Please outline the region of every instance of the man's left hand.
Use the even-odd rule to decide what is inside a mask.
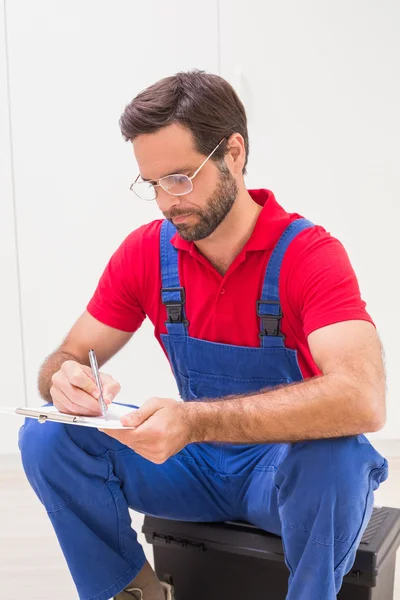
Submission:
[[[120,421],[123,425],[136,428],[127,430],[101,429],[101,431],[118,440],[145,458],[157,464],[163,463],[169,458],[177,453],[191,441],[190,423],[186,403],[170,398],[161,398],[153,397],[148,400],[138,409],[122,417]]]

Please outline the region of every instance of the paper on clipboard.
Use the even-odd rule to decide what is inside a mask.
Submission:
[[[74,425],[104,429],[132,429],[132,427],[127,427],[121,424],[120,419],[122,416],[134,411],[136,409],[126,405],[113,403],[109,406],[106,418],[101,416],[97,417],[87,417],[76,415],[65,414],[60,412],[53,406],[31,407],[0,407],[0,414],[12,414],[36,419],[41,423],[52,422],[59,422]]]

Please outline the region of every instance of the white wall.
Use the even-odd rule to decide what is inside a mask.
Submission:
[[[302,213],[325,226],[345,243],[357,272],[363,293],[386,346],[389,381],[389,415],[387,427],[375,437],[399,438],[400,409],[396,406],[400,385],[396,379],[397,342],[400,332],[397,317],[397,281],[392,262],[399,255],[396,234],[400,185],[398,164],[399,114],[399,4],[393,0],[367,5],[359,0],[331,2],[246,2],[219,0],[204,0],[202,5],[180,1],[119,2],[94,1],[13,0],[7,3],[7,22],[17,238],[15,246],[9,136],[0,136],[6,159],[0,177],[0,222],[1,275],[7,271],[8,294],[0,296],[0,311],[7,348],[1,362],[7,369],[11,400],[15,405],[23,396],[23,363],[19,339],[22,325],[28,403],[37,405],[36,378],[41,361],[58,345],[91,296],[106,261],[128,232],[160,215],[155,205],[137,202],[127,188],[137,173],[130,145],[123,142],[117,122],[124,107],[137,92],[163,76],[194,67],[220,73],[236,86],[248,109],[251,140],[248,186],[270,187],[285,207]],[[121,400],[140,403],[151,395],[176,395],[176,388],[168,366],[147,322],[126,349],[106,366],[122,384]],[[4,41],[0,39],[0,120],[7,130]],[[20,267],[22,322],[18,316],[17,248]],[[1,419],[0,441],[8,428]]]
[[[260,3],[256,0],[247,1],[245,12],[239,0],[220,0],[221,10],[220,28],[221,74],[235,85],[248,110],[251,147],[247,182],[249,187],[269,187],[286,208],[298,212],[323,226],[344,243],[358,276],[363,296],[375,321],[385,347],[388,376],[388,420],[384,429],[371,438],[400,438],[400,384],[398,373],[400,327],[399,308],[399,270],[397,264],[400,254],[398,227],[400,219],[400,4],[395,0],[368,3],[361,0],[338,0],[331,2],[310,0]]]
[[[17,406],[25,403],[24,380],[18,278],[17,252],[15,234],[14,201],[13,195],[11,141],[10,132],[5,29],[3,0],[0,0],[0,279],[1,283],[0,292],[0,377],[1,383],[0,406]],[[16,452],[17,447],[17,433],[20,423],[17,419],[9,419],[4,417],[0,424],[0,453]]]
[[[163,76],[200,65],[208,71],[218,71],[217,5],[215,0],[204,0],[201,11],[182,0],[167,3],[161,0],[138,4],[127,0],[111,3],[105,0],[39,1],[15,0],[7,4],[7,20],[14,155],[15,187],[26,371],[28,405],[36,405],[40,402],[36,389],[37,372],[45,357],[55,349],[86,305],[92,294],[107,260],[127,234],[144,222],[159,218],[156,205],[140,203],[128,189],[137,174],[131,144],[124,143],[117,123],[125,106],[141,90]],[[151,325],[147,321],[132,343],[106,366],[122,384],[121,401],[140,403],[152,395],[177,395],[176,385],[165,357],[153,338]],[[3,417],[0,427],[6,427]]]

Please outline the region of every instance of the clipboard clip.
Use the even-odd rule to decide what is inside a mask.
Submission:
[[[39,412],[39,411],[26,408],[16,408],[15,413],[25,416],[37,418],[37,419],[40,424],[44,424],[48,421],[58,422],[73,423],[82,423],[86,422],[86,418],[73,415],[69,415],[57,412],[58,413],[51,413],[47,414]]]

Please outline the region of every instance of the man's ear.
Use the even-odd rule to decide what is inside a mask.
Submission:
[[[237,133],[233,133],[229,138],[227,142],[227,148],[228,152],[225,156],[225,160],[229,166],[232,171],[236,174],[242,173],[246,158],[246,154],[244,140],[241,134]]]

